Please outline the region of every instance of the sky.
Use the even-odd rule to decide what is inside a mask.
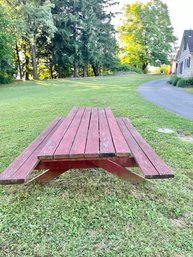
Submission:
[[[171,21],[174,31],[175,36],[177,36],[178,40],[178,45],[180,44],[184,30],[189,29],[193,29],[193,1],[191,0],[162,0],[163,2],[167,4]],[[120,3],[117,6],[112,8],[115,11],[121,11],[122,7],[126,4],[130,4],[134,2],[136,2],[136,0],[118,0],[116,1]],[[113,22],[116,26],[119,24],[120,16],[117,16],[114,20]],[[148,0],[139,0],[139,1],[144,3],[148,2]]]

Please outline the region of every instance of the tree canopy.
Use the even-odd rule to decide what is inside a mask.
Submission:
[[[16,32],[15,43],[7,51],[8,55],[10,51],[15,52],[13,61],[21,78],[25,77],[27,79],[32,78],[36,79],[41,78],[59,78],[72,75],[75,77],[82,75],[87,76],[88,73],[98,76],[102,70],[111,66],[116,61],[116,48],[115,29],[111,23],[112,17],[115,15],[109,11],[108,6],[115,4],[114,0],[23,0],[0,0],[1,4],[5,8],[7,15],[13,18],[13,27]],[[7,31],[4,28],[4,33]]]
[[[160,0],[151,0],[145,4],[138,2],[131,4],[126,5],[124,8],[124,15],[122,20],[122,24],[119,28],[119,32],[121,43],[121,58],[123,63],[128,63],[134,65],[139,68],[145,69],[148,64],[154,64],[158,61],[162,63],[168,63],[168,54],[172,51],[173,43],[175,42],[176,38],[173,33],[173,28],[171,25],[171,23],[168,10],[167,5]]]
[[[0,9],[0,29],[1,27],[0,34],[0,83],[8,82],[9,80],[9,75],[11,75],[12,74],[14,69],[12,61],[13,57],[13,48],[15,37],[14,33],[11,19],[8,15],[5,8],[3,7],[1,8]]]

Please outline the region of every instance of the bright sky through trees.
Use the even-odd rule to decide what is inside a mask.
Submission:
[[[172,25],[174,28],[174,32],[175,34],[178,38],[179,43],[180,43],[184,29],[193,29],[192,12],[192,8],[193,4],[192,0],[185,0],[181,1],[181,0],[176,1],[172,0],[164,0],[162,1],[168,5],[168,7]],[[135,0],[118,0],[120,4],[118,5],[120,6],[113,7],[113,10],[117,11],[122,9],[123,5],[128,4],[130,4],[137,1]],[[114,23],[117,26],[119,23],[120,15],[115,18]],[[148,0],[139,0],[139,1],[144,3],[148,2]]]

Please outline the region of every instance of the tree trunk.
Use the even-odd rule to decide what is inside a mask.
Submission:
[[[99,68],[97,64],[96,66],[92,64],[92,68],[95,76],[99,76]]]
[[[74,64],[73,67],[74,68],[73,72],[73,76],[74,78],[79,77],[78,70],[78,66],[75,62]]]
[[[87,67],[85,66],[83,66],[83,77],[87,77]]]
[[[22,70],[20,58],[19,53],[18,45],[16,42],[16,52],[18,65],[20,78],[21,80],[23,77]]]
[[[25,67],[26,65],[25,69],[26,67],[25,80],[29,80],[29,58],[26,54],[26,58],[25,56],[26,60]]]
[[[58,64],[58,78],[60,78],[61,80],[62,76],[62,69]]]
[[[31,49],[32,55],[32,59],[33,73],[33,78],[34,80],[38,80],[37,66],[36,59],[36,50],[35,43],[31,43]]]
[[[25,57],[25,80],[29,80],[29,56],[27,54],[27,48],[25,43],[24,47]]]
[[[50,78],[53,79],[53,67],[52,60],[50,60]]]
[[[146,68],[147,68],[148,64],[149,63],[144,63],[142,67],[143,72]]]

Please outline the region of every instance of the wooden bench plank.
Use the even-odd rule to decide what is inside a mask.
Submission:
[[[143,138],[139,133],[133,126],[130,121],[126,118],[123,118],[123,120],[126,126],[132,135],[135,140],[141,148],[145,153],[147,157],[151,162],[154,166],[162,178],[165,177],[165,178],[174,176],[168,167],[155,152],[150,146]]]
[[[53,132],[58,128],[62,121],[61,117],[57,118],[51,122],[49,126],[29,145],[15,160],[0,174],[0,184],[20,183],[24,183],[27,177],[31,171],[37,164],[39,161],[37,157],[37,153],[41,150],[46,141]]]
[[[104,109],[99,109],[99,128],[100,146],[100,156],[102,157],[107,156],[115,156],[116,154],[111,135],[109,128],[108,123],[106,116],[105,111]]]
[[[65,158],[69,158],[70,151],[75,138],[76,134],[81,122],[85,109],[84,107],[80,107],[77,112],[73,120],[65,134],[62,139],[59,145],[54,153],[54,158],[57,159]]]
[[[87,139],[86,147],[85,152],[85,156],[86,158],[91,157],[98,157],[99,155],[99,121],[98,108],[92,108],[91,118],[89,128]]]
[[[90,120],[91,112],[91,108],[87,108],[89,107],[85,108],[85,112],[84,113],[79,127],[77,132],[75,136],[74,143],[73,141],[72,147],[70,151],[70,158],[84,157],[85,153],[86,143],[87,139],[88,131]]]
[[[131,152],[129,148],[127,143],[126,142],[124,137],[123,136],[122,132],[121,132],[119,127],[117,123],[117,121],[112,112],[110,108],[105,108],[106,115],[108,122],[111,133],[111,134],[115,148],[116,152],[116,156],[131,156]]]
[[[146,155],[141,149],[137,143],[134,139],[130,132],[126,126],[123,118],[117,118],[117,121],[119,125],[124,137],[128,144],[133,154],[135,159],[145,176],[145,178],[157,178],[159,177],[159,173],[158,172],[149,160]]]
[[[52,136],[48,141],[39,154],[38,158],[41,159],[52,159],[55,151],[56,151],[57,148],[65,134],[74,118],[78,110],[77,106],[76,108],[75,106],[66,117],[63,121],[62,123]]]

